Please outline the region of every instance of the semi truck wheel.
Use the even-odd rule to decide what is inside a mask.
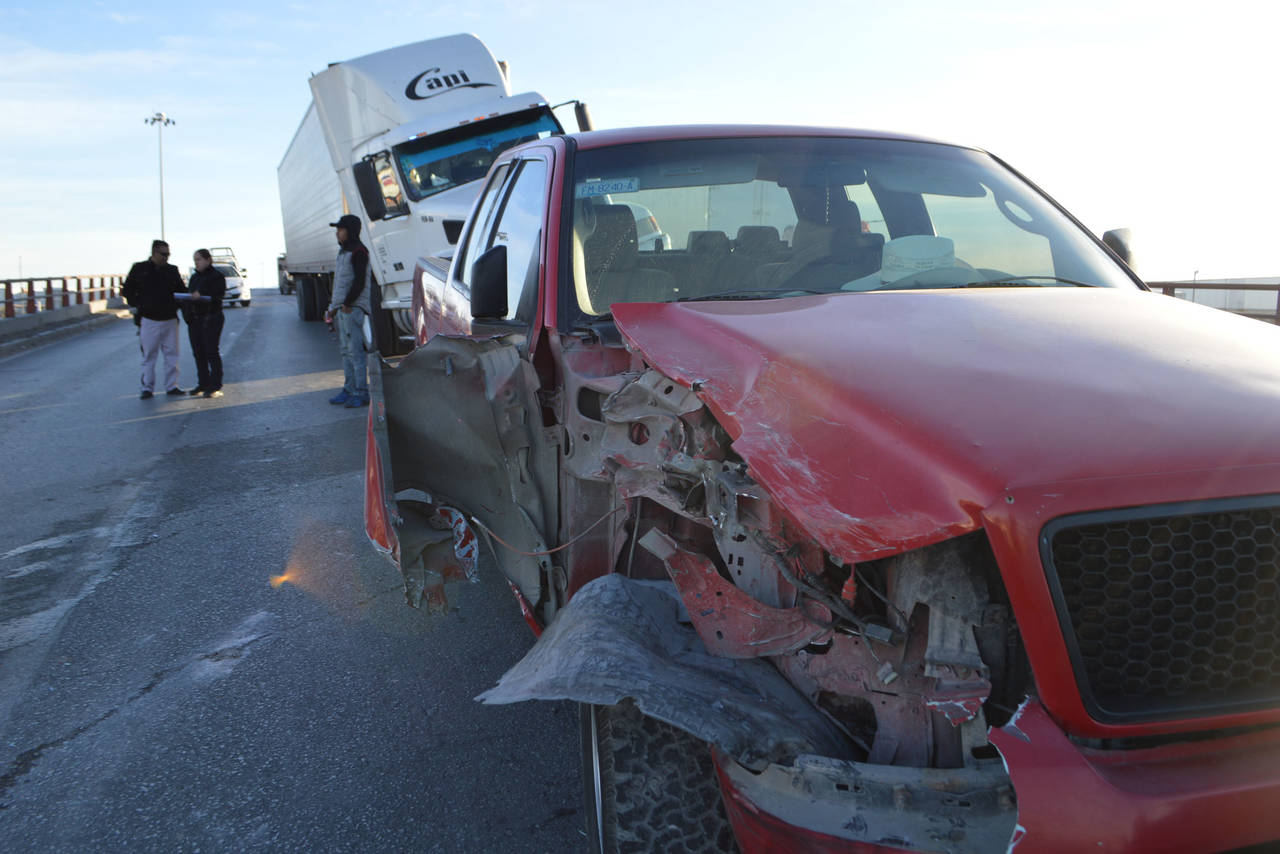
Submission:
[[[627,701],[615,706],[580,705],[583,756],[582,765],[587,836],[592,851],[601,854],[620,852],[734,852],[738,850],[721,798],[708,745],[680,729],[642,714],[634,704]]]
[[[298,313],[301,320],[306,321],[314,321],[321,318],[316,312],[316,300],[315,296],[316,286],[313,278],[308,276],[301,276],[296,278],[295,295]]]
[[[391,312],[380,308],[374,308],[372,312],[372,326],[379,352],[385,357],[389,357],[400,354],[401,350],[398,331],[393,321]]]
[[[322,275],[313,278],[313,300],[315,319],[319,320],[323,319],[331,300],[332,292],[332,284],[331,277],[327,275]]]

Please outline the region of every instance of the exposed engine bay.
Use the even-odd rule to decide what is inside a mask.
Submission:
[[[710,653],[731,659],[766,658],[856,745],[863,761],[919,767],[959,768],[984,753],[986,727],[1006,722],[1026,692],[1029,675],[993,558],[980,532],[900,555],[855,565],[815,544],[751,476],[748,464],[735,456],[730,440],[693,393],[651,369],[630,378],[602,403],[603,426],[597,452],[620,497],[633,507],[616,539],[615,571],[630,578],[670,578],[679,590],[694,628]]]

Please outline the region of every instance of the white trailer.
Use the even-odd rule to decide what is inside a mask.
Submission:
[[[333,170],[314,103],[308,109],[278,169],[279,190],[286,251],[278,265],[282,292],[293,292],[297,300],[299,316],[304,320],[319,320],[327,305],[337,251],[334,228],[328,226],[346,211],[337,173]]]
[[[455,243],[490,165],[499,152],[519,143],[563,132],[547,101],[535,91],[511,95],[505,68],[474,35],[461,34],[405,45],[334,64],[310,78],[313,100],[278,170],[286,246],[285,272],[297,290],[300,316],[312,320],[327,299],[337,247],[329,224],[345,211],[362,219],[362,239],[370,247],[378,303],[373,320],[380,350],[391,352],[413,332],[409,317],[413,273],[418,257],[443,253]],[[589,127],[585,109],[579,104],[578,124]],[[320,167],[327,157],[328,173]]]

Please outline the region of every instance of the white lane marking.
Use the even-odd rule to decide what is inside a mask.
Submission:
[[[5,559],[39,549],[57,548],[80,539],[90,537],[100,537],[111,533],[112,529],[104,527],[96,527],[91,529],[87,529],[40,540],[12,549],[0,556],[0,559]]]
[[[7,620],[0,624],[0,652],[40,640],[53,633],[61,619],[74,607],[93,593],[97,586],[109,577],[116,562],[115,549],[124,546],[136,545],[137,528],[145,518],[155,515],[158,508],[157,499],[150,496],[144,499],[137,498],[145,484],[136,482],[127,488],[123,497],[130,505],[123,518],[116,526],[98,527],[40,540],[11,550],[0,557],[7,558],[38,549],[53,548],[91,536],[109,537],[109,547],[92,555],[83,568],[87,573],[87,580],[76,594],[60,600],[46,609]]]
[[[3,577],[7,579],[19,578],[45,569],[52,565],[52,561],[37,561],[37,562],[26,564],[8,572]]]

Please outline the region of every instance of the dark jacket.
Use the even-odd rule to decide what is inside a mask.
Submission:
[[[210,298],[210,302],[192,301],[187,306],[185,315],[189,323],[191,316],[201,316],[222,313],[226,287],[225,276],[211,264],[204,272],[197,271],[191,274],[188,281],[187,289],[192,292],[197,292]]]
[[[370,315],[371,284],[372,278],[369,262],[369,252],[360,239],[361,223],[358,217],[348,214],[341,217],[336,224],[347,228],[347,241],[341,244],[334,275],[331,302],[328,310],[333,313],[343,307],[357,308]]]
[[[367,314],[371,313],[370,305],[372,276],[369,263],[369,252],[357,237],[342,245],[336,260],[331,300],[329,311],[336,311],[345,306],[359,309]]]
[[[174,319],[178,316],[177,302],[173,297],[173,292],[183,292],[187,290],[175,265],[166,263],[158,267],[150,259],[133,264],[122,288],[122,292],[128,305],[137,308],[140,317],[160,321]]]

